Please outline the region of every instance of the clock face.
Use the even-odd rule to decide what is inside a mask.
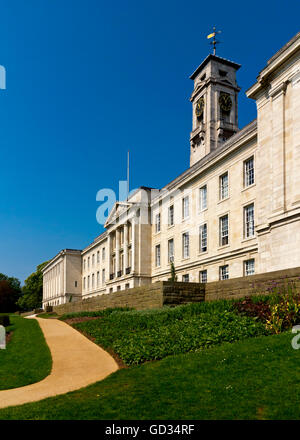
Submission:
[[[219,102],[220,106],[223,111],[228,112],[231,110],[232,105],[232,101],[229,94],[225,93],[221,93],[219,98]]]
[[[196,116],[199,117],[203,114],[204,106],[204,99],[202,96],[197,102],[196,104],[195,111]]]

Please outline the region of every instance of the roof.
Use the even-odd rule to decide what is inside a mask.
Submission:
[[[42,272],[43,274],[51,265],[58,257],[68,253],[80,253],[80,255],[82,251],[77,249],[64,249],[59,252],[48,262],[46,266],[43,267]]]
[[[217,61],[223,64],[228,65],[236,69],[237,71],[241,66],[241,65],[221,57],[211,54],[209,54],[199,66],[192,74],[190,77],[191,80],[195,79],[195,78],[202,69],[207,65],[209,61],[214,60],[212,61]]]
[[[241,138],[247,135],[251,132],[256,130],[257,126],[257,120],[255,119],[249,123],[235,134],[230,137],[220,148],[215,149],[198,161],[192,166],[186,170],[169,183],[163,187],[161,191],[164,190],[173,188],[176,185],[186,177],[193,174],[198,170],[199,170],[206,165],[212,160],[221,154],[228,149]]]

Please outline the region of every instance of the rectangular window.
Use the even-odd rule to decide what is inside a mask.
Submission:
[[[121,290],[121,286],[117,286],[117,291],[120,291]]]
[[[97,287],[99,287],[100,283],[100,273],[101,272],[97,271]]]
[[[89,291],[90,287],[90,276],[88,276],[87,281],[87,288]]]
[[[220,200],[226,199],[227,198],[229,194],[228,187],[228,172],[227,172],[221,176],[220,177]]]
[[[76,280],[75,282],[75,287],[76,289],[78,284]]]
[[[200,244],[200,252],[206,252],[207,250],[207,224],[204,224],[200,226],[199,234]]]
[[[244,186],[247,187],[253,184],[254,184],[254,157],[252,157],[250,158],[244,162]]]
[[[97,263],[100,263],[100,253],[101,252],[97,251]]]
[[[227,265],[225,265],[220,267],[220,280],[225,280],[229,278],[229,266]]]
[[[182,215],[183,219],[187,218],[189,215],[189,197],[187,196],[182,199]]]
[[[105,269],[102,269],[102,284],[106,283],[105,282]]]
[[[160,250],[160,245],[157,245],[155,248],[155,257],[156,267],[159,267],[160,265],[160,257],[161,259]]]
[[[202,283],[207,283],[207,270],[202,270],[201,272],[200,270],[199,277],[199,282]]]
[[[186,274],[182,276],[182,281],[185,282],[189,282],[189,274]]]
[[[201,188],[200,189],[200,211],[205,210],[207,207],[207,187],[206,185]]]
[[[172,239],[168,240],[168,261],[171,262],[169,263],[174,262],[174,241],[175,240]]]
[[[83,263],[83,269],[85,272],[86,266],[86,261],[84,258]]]
[[[168,225],[170,226],[174,225],[174,205],[171,205],[168,209]]]
[[[128,283],[126,284],[125,285],[125,289],[129,289],[130,288],[130,284]]]
[[[88,269],[90,266],[90,257],[88,257]]]
[[[224,215],[226,216],[221,217],[219,221],[220,221],[220,246],[223,246],[228,244],[229,243],[229,239],[228,220],[228,215]]]
[[[94,257],[95,257],[93,253],[92,255],[92,266],[94,266]]]
[[[244,208],[244,238],[254,237],[254,204],[252,204],[245,207]]]
[[[160,232],[161,228],[160,217],[160,213],[156,215],[155,220],[155,229],[156,233]]]
[[[255,272],[255,260],[253,259],[251,259],[244,262],[244,275],[246,276],[253,275]]]
[[[87,289],[86,288],[86,279],[84,276],[83,281],[83,290]]]
[[[102,261],[106,260],[105,259],[105,248],[102,248]]]
[[[189,233],[187,232],[182,235],[183,252],[183,258],[188,258],[189,256]]]
[[[92,289],[94,289],[94,274],[92,274]]]

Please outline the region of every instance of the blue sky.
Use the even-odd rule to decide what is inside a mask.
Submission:
[[[61,0],[1,0],[0,5],[0,65],[5,67],[7,74],[7,90],[0,90],[0,149],[1,153],[0,216],[0,271],[23,280],[42,262],[52,257],[63,248],[83,248],[101,232],[102,228],[96,221],[97,191],[104,187],[117,189],[118,181],[126,179],[127,149],[131,150],[131,188],[142,186],[162,187],[189,166],[189,135],[191,128],[191,105],[188,99],[193,88],[189,76],[211,50],[206,36],[215,24],[222,32],[217,54],[243,65],[238,74],[238,82],[241,88],[239,103],[239,126],[242,127],[256,117],[255,103],[245,97],[245,90],[254,83],[256,76],[271,56],[299,31],[300,1],[270,2],[217,1],[213,2],[162,0],[143,1]]]

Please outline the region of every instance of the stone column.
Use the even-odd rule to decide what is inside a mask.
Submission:
[[[135,221],[136,220],[132,219],[132,235],[131,252],[131,272],[134,273],[135,269]]]
[[[123,245],[124,253],[124,274],[126,274],[126,270],[128,266],[128,226],[126,222],[124,225],[124,247]]]
[[[109,282],[110,278],[111,270],[111,236],[112,235],[108,234],[107,241],[107,248],[106,252],[108,254],[106,255],[107,261],[107,273],[106,278]]]
[[[116,272],[115,276],[117,277],[117,275],[120,269],[120,260],[119,262],[120,256],[120,243],[119,245],[120,237],[120,230],[118,229],[116,229]]]
[[[271,90],[270,94],[272,98],[272,111],[273,121],[272,134],[273,136],[272,151],[272,208],[273,214],[279,214],[284,212],[286,208],[286,181],[285,170],[286,166],[285,161],[286,161],[285,152],[285,94],[287,85],[284,82],[280,87],[273,92]]]

